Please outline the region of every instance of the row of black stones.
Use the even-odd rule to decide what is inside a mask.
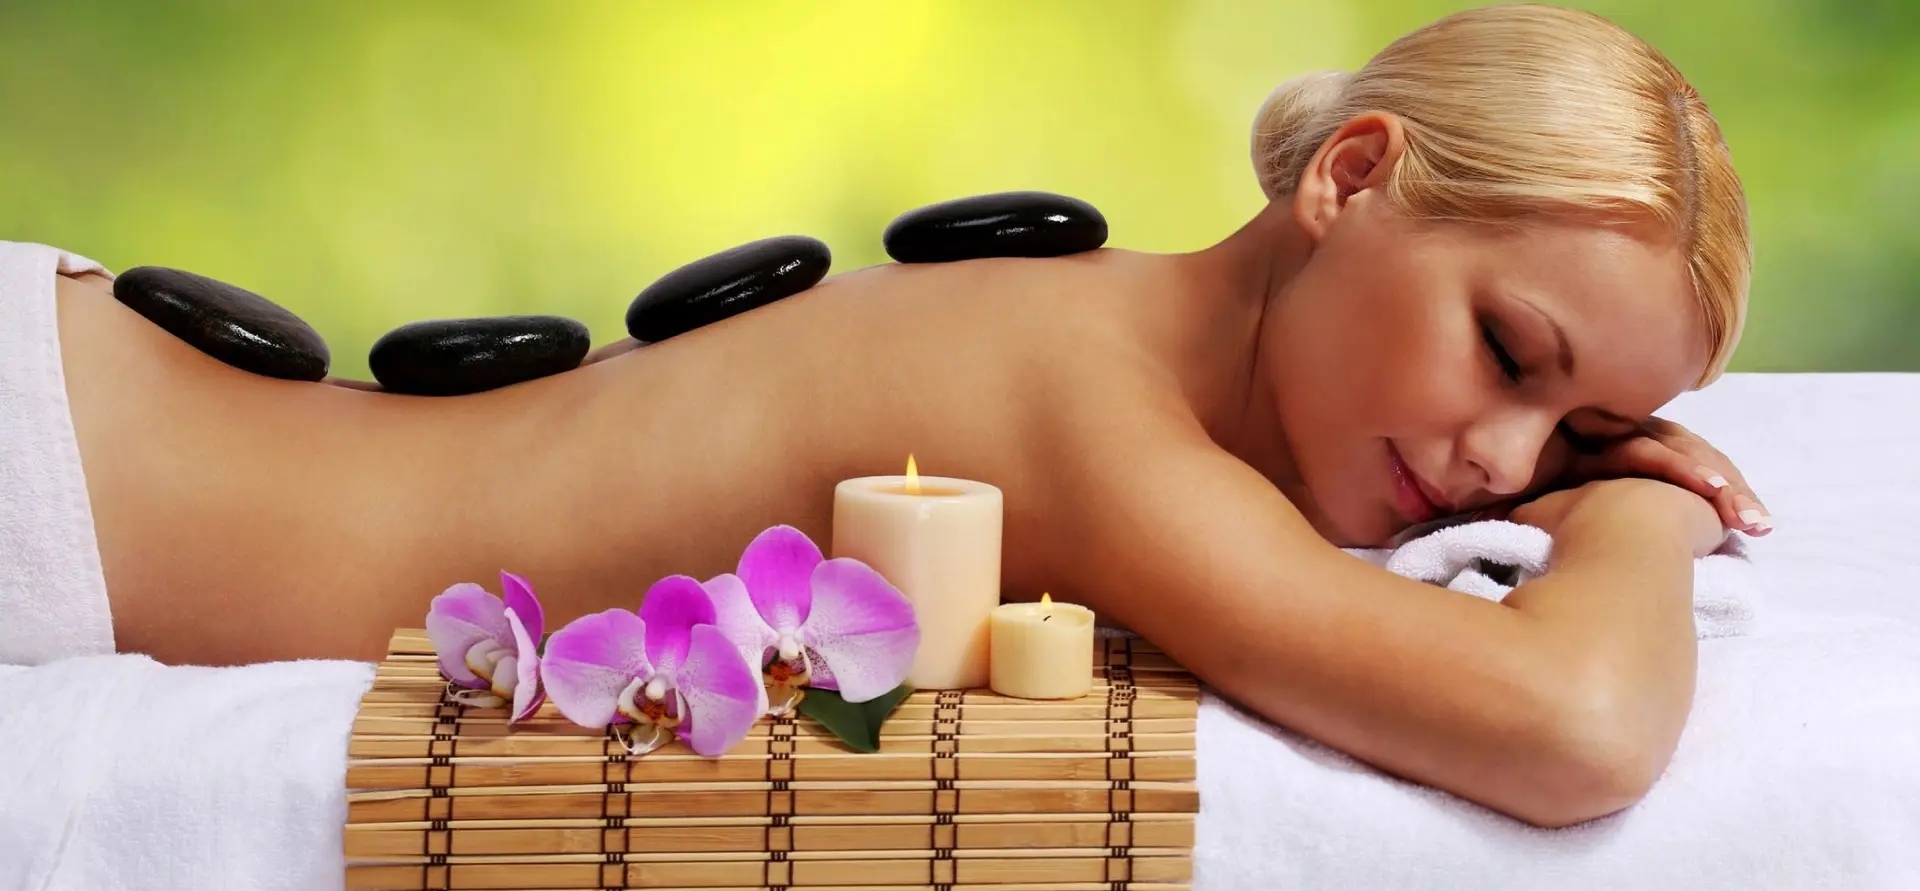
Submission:
[[[521,315],[505,317],[424,321],[399,327],[380,338],[370,352],[369,367],[382,388],[393,393],[442,396],[482,392],[577,368],[590,350],[590,335],[583,323],[555,316]],[[331,355],[321,335],[291,312],[248,290],[180,270],[150,266],[129,270],[115,279],[115,297],[174,336],[229,365],[263,376],[317,382],[327,376]],[[1109,235],[1105,218],[1087,202],[1055,194],[1027,191],[975,196],[919,208],[897,217],[886,229],[882,241],[889,256],[900,263],[935,263],[994,257],[1055,257],[1101,248]],[[625,319],[629,333],[642,344],[655,343],[808,290],[825,278],[832,262],[826,244],[806,236],[782,236],[749,243],[682,266],[643,290],[630,305]]]

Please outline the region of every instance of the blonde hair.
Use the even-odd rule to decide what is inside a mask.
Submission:
[[[1745,197],[1718,127],[1698,93],[1660,52],[1598,15],[1546,6],[1509,4],[1458,13],[1400,38],[1355,73],[1323,71],[1292,78],[1274,91],[1255,118],[1252,153],[1262,187],[1271,199],[1291,194],[1317,151],[1347,120],[1366,112],[1391,113],[1404,123],[1404,151],[1383,188],[1396,207],[1417,218],[1491,222],[1572,211],[1623,220],[1652,218],[1680,237],[1709,340],[1709,361],[1695,388],[1707,385],[1723,371],[1743,328],[1751,259]]]

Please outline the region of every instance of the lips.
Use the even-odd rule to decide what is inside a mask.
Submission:
[[[1388,442],[1390,464],[1395,483],[1395,505],[1410,524],[1424,523],[1446,514],[1447,508],[1443,501],[1422,478],[1409,467],[1393,444]]]

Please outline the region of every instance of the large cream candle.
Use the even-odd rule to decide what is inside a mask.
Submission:
[[[1091,689],[1094,658],[1095,613],[1083,606],[1054,602],[1045,594],[1039,603],[1010,603],[999,607],[991,614],[990,685],[994,692],[1007,696],[1028,699],[1075,699],[1086,695]]]
[[[918,476],[909,458],[909,475],[856,478],[836,486],[832,538],[832,556],[853,558],[867,563],[897,587],[913,604],[922,636],[907,683],[917,689],[948,690],[984,687],[988,680],[988,620],[1000,596],[1003,499],[999,488],[971,480]]]

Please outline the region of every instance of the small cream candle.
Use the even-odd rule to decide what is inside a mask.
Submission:
[[[1053,602],[1045,593],[1039,603],[1010,603],[996,608],[991,616],[990,687],[999,694],[1026,699],[1075,699],[1086,695],[1092,687],[1095,617],[1092,611],[1079,605]]]
[[[922,635],[915,661],[905,681],[916,689],[941,690],[980,688],[988,682],[988,623],[1000,594],[1003,500],[999,488],[970,480],[919,476],[910,455],[907,475],[858,478],[841,482],[835,489],[832,556],[858,559],[878,571],[912,602]]]

